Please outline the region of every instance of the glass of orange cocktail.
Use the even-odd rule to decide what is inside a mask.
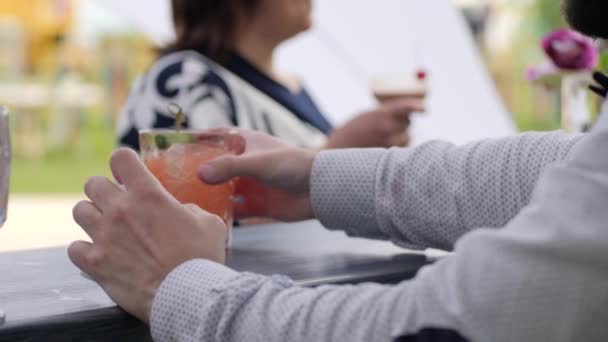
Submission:
[[[205,162],[223,155],[237,153],[235,147],[231,146],[230,135],[214,134],[212,139],[206,138],[204,132],[200,131],[180,130],[182,131],[157,129],[140,131],[139,135],[141,155],[146,166],[161,183],[166,190],[182,203],[190,203],[195,204],[206,211],[217,215],[224,220],[230,231],[232,227],[233,217],[233,207],[232,198],[234,194],[235,186],[233,181],[214,186],[203,183],[197,176],[200,165]]]

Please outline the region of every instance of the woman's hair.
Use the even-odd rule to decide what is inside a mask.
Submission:
[[[180,50],[205,48],[209,57],[217,61],[224,59],[229,51],[233,48],[235,43],[239,18],[252,16],[260,0],[172,0],[172,9],[174,25],[176,32],[176,41],[169,46],[169,50]]]

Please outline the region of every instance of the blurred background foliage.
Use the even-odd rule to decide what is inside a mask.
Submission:
[[[11,192],[34,192],[38,193],[79,192],[84,181],[93,174],[107,175],[107,159],[115,145],[115,129],[116,119],[129,88],[135,77],[147,68],[154,59],[156,49],[147,38],[120,24],[104,29],[94,37],[74,35],[82,21],[91,21],[77,6],[89,0],[2,0],[0,4],[0,103],[17,98],[25,99],[16,107],[19,115],[13,116],[14,156],[11,184]],[[540,62],[543,57],[539,44],[541,37],[552,30],[564,26],[557,0],[454,0],[461,8],[470,25],[483,56],[500,94],[520,130],[549,130],[559,128],[559,99],[555,93],[533,87],[523,77],[527,66]],[[110,19],[113,13],[101,13]],[[102,7],[95,11],[104,12]]]
[[[556,5],[559,2],[555,0],[538,0],[533,2],[531,7],[530,16],[527,20],[533,24],[535,23],[537,28],[536,32],[548,32],[558,27],[565,26],[566,24],[563,18],[560,6]]]

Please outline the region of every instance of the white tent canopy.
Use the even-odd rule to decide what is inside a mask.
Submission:
[[[430,74],[428,113],[418,116],[414,124],[414,135],[417,142],[438,138],[460,143],[482,138],[513,134],[515,129],[478,54],[464,21],[452,4],[447,0],[323,0],[315,2],[315,28],[281,47],[277,60],[282,69],[299,75],[322,108],[334,122],[341,123],[360,111],[374,107],[375,103],[369,88],[369,77],[388,72],[413,72],[423,66]],[[154,41],[162,43],[172,40],[169,0],[97,0],[131,20],[135,26],[149,34]]]

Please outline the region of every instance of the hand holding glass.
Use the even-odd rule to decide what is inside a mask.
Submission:
[[[218,135],[211,139],[203,139],[203,131],[148,130],[139,132],[140,144],[142,158],[147,167],[161,183],[165,189],[181,202],[195,204],[206,211],[217,215],[224,220],[230,230],[233,220],[233,210],[232,199],[235,189],[235,185],[233,181],[213,186],[205,184],[198,178],[198,168],[205,162],[223,155],[237,153],[236,149],[230,145],[229,135]]]

